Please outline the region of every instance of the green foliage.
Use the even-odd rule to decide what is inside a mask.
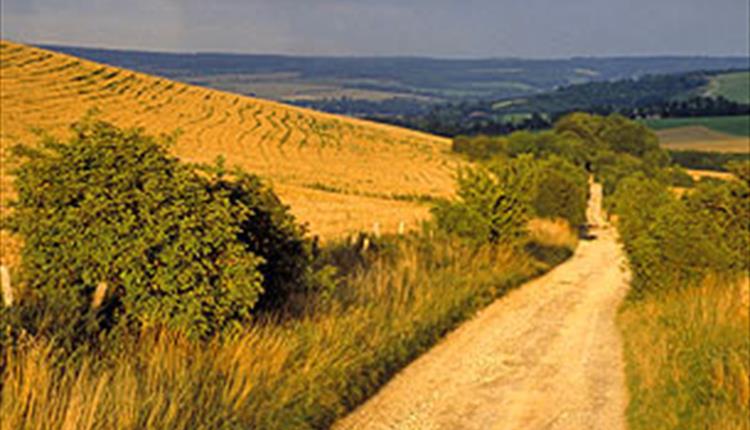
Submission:
[[[665,183],[671,186],[677,187],[690,188],[694,186],[695,182],[694,180],[686,170],[676,165],[674,166],[662,169],[658,172],[660,179]]]
[[[730,172],[734,174],[738,179],[746,184],[750,187],[750,159],[742,161],[732,161],[726,164],[726,169]]]
[[[476,137],[458,136],[452,140],[452,151],[457,153],[464,154],[471,160],[487,160],[497,155],[507,152],[507,139],[500,137],[494,137],[481,135]]]
[[[645,172],[645,166],[642,160],[632,155],[616,153],[612,151],[599,151],[593,161],[594,169],[596,173],[595,178],[602,184],[604,195],[608,196],[614,193],[619,182],[623,179],[634,174]]]
[[[210,184],[210,189],[213,194],[227,198],[234,211],[234,222],[237,226],[236,238],[243,246],[245,251],[263,258],[258,268],[263,275],[263,293],[258,304],[260,309],[275,309],[283,306],[292,296],[304,293],[307,289],[316,285],[313,279],[315,275],[311,271],[312,258],[307,241],[304,238],[304,231],[271,189],[264,186],[258,177],[236,171],[231,180],[221,176]]]
[[[211,335],[247,322],[263,291],[270,299],[285,295],[287,286],[301,284],[308,259],[299,230],[285,208],[257,179],[241,173],[230,181],[220,165],[211,178],[168,155],[163,146],[172,143],[170,137],[159,140],[144,135],[138,130],[122,130],[105,123],[87,120],[73,126],[75,135],[67,144],[48,138],[36,149],[19,145],[15,152],[26,161],[16,172],[17,201],[8,227],[23,237],[22,277],[37,306],[54,308],[57,317],[35,330],[73,333],[85,326],[94,331],[114,324],[163,325],[187,332],[192,337]],[[106,285],[106,298],[98,309],[91,302],[97,285]]]
[[[726,271],[747,273],[750,268],[750,259],[747,255],[750,251],[750,185],[746,176],[744,181],[730,181],[702,182],[697,186],[695,191],[687,195],[684,200],[688,210],[700,220],[693,226],[702,230],[705,234],[713,238],[714,246],[720,247],[722,258],[722,264],[715,267]]]
[[[458,200],[439,203],[433,210],[437,224],[442,230],[453,233],[477,243],[498,243],[517,244],[525,234],[525,226],[531,216],[547,218],[563,218],[575,227],[585,222],[585,211],[588,192],[587,177],[583,169],[556,155],[545,159],[535,159],[532,154],[522,154],[515,158],[497,158],[483,166],[461,170],[458,180]]]
[[[495,157],[517,157],[524,154],[531,154],[538,158],[544,158],[553,155],[557,155],[566,159],[577,165],[583,166],[589,159],[582,141],[575,134],[553,132],[549,131],[534,133],[526,131],[518,131],[506,137],[488,136],[483,135],[474,137],[460,136],[453,139],[452,151],[466,155],[470,160],[488,161]]]
[[[512,157],[516,157],[523,154],[532,154],[538,158],[544,158],[556,155],[568,160],[574,164],[582,166],[589,160],[583,141],[570,133],[561,133],[550,131],[535,133],[522,131],[511,134],[508,139],[508,155]]]
[[[616,114],[610,115],[605,117],[580,113],[574,113],[561,118],[555,125],[555,130],[559,133],[569,133],[578,137],[583,142],[590,153],[606,150],[645,158],[660,166],[666,165],[669,159],[662,154],[655,134],[645,126]]]
[[[606,142],[611,149],[617,152],[625,153],[639,157],[643,157],[648,153],[653,151],[658,153],[659,149],[658,139],[655,134],[644,125],[630,120],[620,115],[611,115],[604,120],[604,125],[599,137]]]
[[[612,199],[612,209],[619,217],[618,228],[628,256],[633,276],[631,293],[633,297],[642,297],[647,294],[695,285],[711,273],[730,274],[749,269],[746,254],[750,241],[750,228],[748,224],[750,196],[747,185],[739,182],[721,182],[702,184],[694,191],[682,199],[675,197],[662,182],[638,174],[624,179],[617,186],[617,190]]]
[[[519,161],[514,160],[506,162],[496,162],[490,167],[467,168],[459,173],[458,182],[458,201],[440,203],[432,210],[438,227],[445,231],[458,235],[478,244],[487,242],[494,243],[518,244],[519,239],[525,235],[525,225],[528,219],[530,207],[524,185],[533,173],[527,166],[528,160]]]
[[[750,154],[746,153],[727,153],[696,151],[669,151],[670,157],[676,164],[689,169],[709,170],[720,171],[726,171],[726,164],[733,162],[750,162]]]
[[[588,195],[588,187],[587,176],[582,169],[559,157],[550,157],[549,159],[541,161],[538,166],[538,176],[532,196],[532,206],[536,215],[545,218],[561,218],[567,220],[571,226],[582,226],[586,221],[586,210]]]

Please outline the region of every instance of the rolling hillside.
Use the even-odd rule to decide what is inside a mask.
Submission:
[[[179,81],[232,92],[307,105],[319,109],[358,115],[389,114],[413,114],[414,110],[429,109],[433,104],[478,99],[491,100],[526,97],[569,84],[637,78],[645,75],[682,73],[701,70],[722,70],[747,67],[747,57],[581,57],[566,59],[531,59],[511,58],[449,59],[418,57],[330,57],[239,54],[203,52],[166,53],[50,45],[45,48],[98,62],[165,77]],[[343,108],[330,100],[345,101]]]
[[[92,109],[97,109],[101,118],[121,126],[139,126],[151,134],[166,133],[179,129],[182,133],[173,151],[185,161],[211,162],[223,154],[229,167],[238,165],[267,179],[300,219],[309,224],[311,232],[329,238],[372,227],[378,222],[382,231],[394,231],[402,221],[411,228],[428,214],[428,208],[415,202],[426,197],[444,196],[452,194],[454,168],[459,161],[450,154],[448,140],[389,126],[329,115],[276,103],[183,84],[3,40],[0,44],[0,144],[1,148],[3,211],[12,192],[10,146],[18,142],[36,142],[32,128],[40,128],[54,135],[65,136],[70,124]]]
[[[709,95],[714,95],[721,96],[739,103],[750,103],[750,72],[735,72],[716,76],[709,85],[706,92]]]

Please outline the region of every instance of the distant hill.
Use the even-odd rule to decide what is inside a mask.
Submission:
[[[750,104],[750,70],[743,72],[739,72],[720,74],[712,79],[706,91],[706,95],[717,96],[721,96],[733,101],[740,103]]]
[[[449,141],[429,135],[385,125],[321,113],[268,101],[192,86],[119,68],[99,64],[71,56],[9,42],[3,40],[0,45],[0,157],[3,166],[0,185],[4,207],[12,192],[10,146],[19,142],[35,142],[34,127],[55,135],[66,135],[68,126],[93,108],[99,109],[101,118],[122,126],[138,126],[153,134],[182,131],[173,153],[189,162],[212,162],[220,155],[225,156],[228,166],[238,165],[271,181],[283,200],[302,221],[309,223],[313,233],[333,238],[351,231],[372,229],[374,223],[379,223],[381,231],[395,231],[401,222],[412,228],[428,214],[428,208],[418,202],[431,197],[451,195],[453,188],[453,171],[458,160],[451,155]]]
[[[306,103],[312,106],[326,100],[347,98],[351,100],[375,102],[402,100],[401,105],[361,106],[359,112],[348,112],[355,114],[390,113],[394,109],[406,109],[403,100],[409,100],[413,110],[426,103],[480,99],[496,99],[528,96],[571,84],[635,78],[651,74],[670,74],[711,69],[748,69],[748,57],[627,57],[536,60],[512,58],[488,59],[445,59],[409,57],[312,57],[207,53],[164,53],[97,49],[63,46],[45,46],[45,48],[112,65],[213,88],[278,100]]]
[[[494,100],[469,100],[438,104],[421,113],[398,115],[380,115],[371,117],[377,120],[445,136],[487,134],[506,134],[519,129],[548,129],[556,119],[571,112],[580,111],[601,114],[618,113],[635,119],[646,118],[674,118],[723,116],[747,116],[750,112],[750,105],[729,100],[716,92],[723,90],[727,94],[739,94],[736,83],[730,86],[719,84],[725,77],[743,75],[748,72],[740,71],[695,71],[673,74],[652,75],[609,81],[600,81],[564,86],[551,91],[528,96]],[[740,123],[740,128],[735,127],[734,133],[746,134]]]

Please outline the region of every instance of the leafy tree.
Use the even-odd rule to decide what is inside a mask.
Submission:
[[[540,162],[538,168],[538,173],[532,200],[532,206],[536,215],[540,217],[553,218],[563,218],[572,226],[579,226],[584,224],[586,220],[586,210],[588,195],[588,187],[587,176],[583,170],[562,158],[556,156],[552,156]]]
[[[486,167],[482,166],[461,171],[458,178],[458,201],[439,203],[433,210],[438,227],[448,232],[458,235],[476,243],[500,243],[516,245],[525,234],[525,228],[531,209],[529,198],[529,189],[534,179],[533,160],[528,156],[520,159],[503,161],[499,160]]]
[[[604,117],[582,113],[573,113],[560,118],[555,124],[554,129],[557,133],[575,136],[583,142],[588,152],[591,152],[606,149],[607,145],[600,137],[605,125],[605,121]]]
[[[649,128],[644,125],[628,119],[620,115],[615,114],[607,117],[604,121],[604,126],[599,135],[600,139],[606,142],[609,148],[617,152],[623,152],[634,156],[641,157],[650,152],[660,152],[658,138]],[[656,157],[656,154],[651,154],[652,158]]]
[[[47,137],[38,148],[18,146],[15,153],[25,160],[15,174],[18,197],[8,226],[23,237],[22,277],[35,300],[57,309],[58,320],[49,322],[45,328],[54,331],[94,324],[94,329],[115,324],[159,324],[182,330],[195,337],[212,335],[250,320],[252,311],[262,296],[273,298],[285,296],[284,286],[302,284],[309,258],[302,240],[302,231],[275,196],[254,177],[240,173],[230,180],[220,166],[206,175],[168,155],[164,147],[172,143],[173,138],[154,139],[137,130],[121,130],[109,124],[88,119],[73,126],[74,135],[66,144]],[[100,307],[92,305],[92,296],[97,289],[107,291]]]

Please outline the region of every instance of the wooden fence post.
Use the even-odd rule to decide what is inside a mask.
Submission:
[[[12,287],[11,284],[11,280],[9,271],[7,267],[3,265],[0,265],[0,282],[2,290],[3,302],[4,306],[8,307],[12,306],[14,300]]]
[[[93,297],[91,306],[93,310],[97,309],[102,303],[105,297],[107,291],[108,285],[106,281],[101,281],[96,287]]]

